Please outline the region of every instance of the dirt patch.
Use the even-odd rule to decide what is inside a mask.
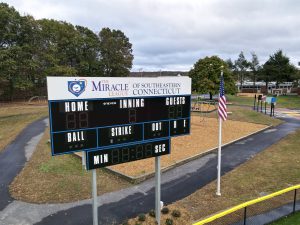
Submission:
[[[205,118],[197,116],[192,116],[191,123],[191,135],[184,136],[172,138],[171,143],[171,154],[169,155],[162,156],[161,164],[162,168],[170,166],[175,164],[178,162],[204,152],[210,149],[217,147],[218,143],[218,120],[214,118]],[[227,121],[223,123],[223,144],[228,143],[234,140],[262,129],[266,127],[266,125],[256,124],[251,123],[227,120]],[[117,165],[108,167],[120,173],[133,177],[137,177],[146,174],[154,172],[154,158],[149,158],[151,159],[146,159]]]

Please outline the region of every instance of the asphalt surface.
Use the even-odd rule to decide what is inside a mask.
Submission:
[[[43,118],[39,120],[34,122],[28,126],[18,135],[14,141],[3,150],[0,154],[0,211],[4,209],[7,205],[13,201],[13,200],[9,194],[8,186],[13,180],[21,170],[24,166],[27,159],[26,157],[25,146],[32,138],[39,135],[44,132],[46,125]]]
[[[89,200],[82,201],[77,203],[63,204],[41,205],[25,203],[15,201],[9,196],[8,189],[9,184],[23,167],[26,160],[24,146],[34,137],[39,135],[45,130],[45,124],[43,120],[39,120],[26,128],[11,145],[8,146],[0,155],[0,171],[6,171],[0,173],[0,182],[1,187],[0,192],[0,224],[41,224],[45,225],[50,224],[70,224],[81,225],[92,224],[92,208]],[[140,213],[147,212],[154,207],[154,180],[150,179],[140,184],[127,189],[105,194],[98,197],[98,202],[99,224],[119,224],[127,218],[131,218],[136,216]],[[216,168],[217,162],[217,156],[215,151],[201,158],[166,172],[162,174],[162,200],[165,204],[169,204],[177,200],[184,198],[210,182],[216,179],[217,172]],[[267,129],[263,132],[253,135],[228,146],[222,148],[222,175],[230,171],[254,156],[258,153],[300,127],[300,121],[292,118],[283,118],[287,122],[274,128]]]

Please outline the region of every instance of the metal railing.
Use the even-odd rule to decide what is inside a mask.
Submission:
[[[202,220],[195,223],[192,225],[202,225],[206,224],[211,225],[255,225],[266,224],[300,210],[300,192],[297,196],[297,190],[300,189],[300,185],[296,185],[259,198],[246,202],[221,212]]]

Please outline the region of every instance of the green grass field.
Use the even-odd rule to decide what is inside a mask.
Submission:
[[[300,109],[300,96],[278,96],[277,99],[277,103],[276,107],[283,108],[296,109]],[[228,95],[226,96],[228,101],[229,102],[236,105],[242,105],[253,106],[254,100],[253,98],[249,97],[244,97],[232,95]]]
[[[269,125],[276,126],[282,123],[282,121],[278,119],[268,116],[270,115],[266,115],[263,113],[257,112],[248,108],[232,105],[228,105],[228,112],[230,112],[229,116],[228,114],[228,119],[237,121],[253,123]],[[201,114],[201,115],[205,117],[206,116],[210,118],[217,118],[217,111],[213,111],[215,112]],[[192,115],[196,115],[200,114],[199,112],[192,112]]]
[[[6,105],[1,105],[0,110],[0,152],[12,141],[16,138],[19,133],[29,124],[38,119],[48,116],[48,109],[46,104],[42,105],[15,104],[4,104]]]
[[[271,225],[296,225],[300,224],[300,212],[296,212],[295,214],[292,214],[286,217],[280,219],[270,224]]]

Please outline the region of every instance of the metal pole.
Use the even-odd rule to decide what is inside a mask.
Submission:
[[[296,188],[294,192],[294,196],[293,209],[293,213],[295,213],[296,209],[296,204],[297,194],[297,190]]]
[[[160,221],[161,215],[160,216],[161,208],[160,204],[161,198],[161,179],[160,162],[160,156],[156,156],[158,157],[155,157],[155,213],[157,224],[160,225]]]
[[[247,207],[245,207],[244,210],[244,224],[242,225],[246,225],[247,213]]]
[[[255,93],[254,101],[254,105],[253,110],[255,110],[256,100],[256,95]]]
[[[265,115],[266,113],[267,102],[265,102]]]
[[[98,225],[98,214],[97,197],[97,186],[96,173],[96,169],[93,169],[92,172],[92,199],[93,215],[93,225]]]
[[[222,137],[222,120],[219,116],[219,137],[218,154],[218,159],[217,172],[218,170],[217,175],[217,190],[216,195],[221,196],[221,186],[220,188],[221,184],[220,185],[221,181],[221,153]]]
[[[272,117],[272,112],[273,106],[272,108],[273,103],[271,103],[270,110],[270,117]]]
[[[84,150],[82,153],[82,167],[85,168],[86,164],[86,153]]]

